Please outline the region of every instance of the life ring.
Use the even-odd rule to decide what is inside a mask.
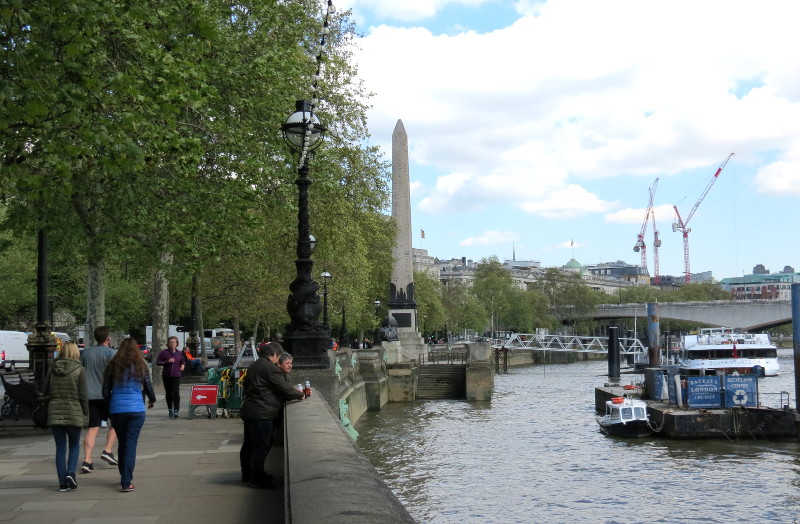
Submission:
[[[611,399],[613,404],[619,404],[624,403],[624,398],[622,397],[614,397]]]
[[[625,390],[633,390],[638,388],[640,386],[632,385],[624,385],[623,388]]]

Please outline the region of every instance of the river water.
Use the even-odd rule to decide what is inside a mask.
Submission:
[[[573,523],[800,522],[800,444],[793,442],[707,440],[677,441],[657,438],[621,439],[602,435],[595,420],[594,388],[603,385],[608,365],[603,361],[512,368],[509,374],[496,375],[493,402],[433,401],[386,405],[382,411],[365,413],[356,425],[359,445],[415,519],[421,523]],[[765,404],[774,404],[765,393],[790,392],[794,408],[794,371],[790,352],[780,359],[781,376],[759,379],[759,389]]]

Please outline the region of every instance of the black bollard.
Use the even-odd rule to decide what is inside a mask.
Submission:
[[[608,377],[610,382],[618,382],[620,379],[620,352],[618,336],[618,327],[614,326],[608,326]]]

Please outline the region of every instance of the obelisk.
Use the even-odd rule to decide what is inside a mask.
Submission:
[[[414,293],[412,243],[408,149],[408,138],[402,120],[398,120],[392,135],[392,215],[396,223],[396,241],[392,253],[394,260],[391,280],[388,306],[389,312],[397,322],[398,334],[402,342],[404,335],[419,336],[416,331],[416,305]]]

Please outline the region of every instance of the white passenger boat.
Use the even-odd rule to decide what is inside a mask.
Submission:
[[[639,399],[624,397],[615,397],[606,402],[606,411],[604,415],[597,417],[598,424],[603,432],[609,435],[627,437],[640,437],[649,435],[653,433],[647,412],[647,405],[645,401]]]
[[[684,335],[682,339],[682,346],[678,360],[682,367],[692,370],[712,370],[743,374],[757,373],[760,369],[765,376],[778,376],[780,368],[777,357],[777,347],[771,343],[768,334],[735,333],[731,328],[721,328],[702,328],[699,334]]]

